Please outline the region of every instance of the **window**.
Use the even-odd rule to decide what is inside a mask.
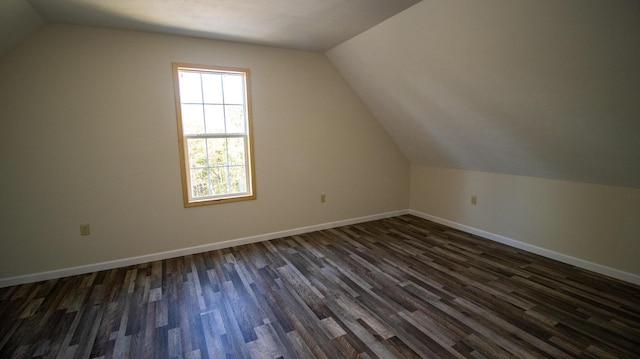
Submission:
[[[248,69],[207,66],[177,63],[173,63],[174,88],[175,94],[184,203],[185,207],[197,206],[243,200],[255,199],[255,176],[253,170],[253,156],[251,126],[251,114]]]

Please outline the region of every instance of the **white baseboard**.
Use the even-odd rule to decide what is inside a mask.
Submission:
[[[520,249],[562,262],[638,285],[640,285],[640,276],[613,268],[574,257],[489,232],[414,210],[399,210],[396,211],[326,223],[230,240],[174,250],[98,263],[5,278],[0,278],[0,288],[58,278],[94,272],[172,258],[253,243],[326,229],[408,214],[429,220],[513,247]]]
[[[410,213],[407,209],[337,221],[264,234],[219,242],[203,245],[162,252],[116,260],[49,271],[4,278],[0,278],[0,288],[17,285],[82,274],[122,267],[194,254],[236,246],[264,241],[326,229],[365,222],[402,215]]]
[[[408,210],[409,214],[454,228],[513,247],[578,267],[638,285],[640,285],[640,276],[613,268],[557,252],[489,232],[478,229],[452,221],[414,210]]]

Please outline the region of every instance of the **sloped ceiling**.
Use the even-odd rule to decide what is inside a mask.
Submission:
[[[238,1],[220,0],[56,0],[25,0],[48,21],[53,22],[138,30],[245,42],[273,46],[319,51],[325,51],[358,34],[418,2],[419,0],[245,0]]]
[[[415,164],[503,173],[623,186],[640,187],[640,2],[634,0],[602,1],[567,0],[507,0],[463,1],[424,0],[418,4],[331,50],[327,54],[410,160]]]
[[[39,27],[46,22],[25,0],[2,0],[0,3],[0,57],[4,56],[9,50],[15,46]]]

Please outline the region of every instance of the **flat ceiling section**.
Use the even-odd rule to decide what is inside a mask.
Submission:
[[[323,52],[351,38],[419,2],[419,0],[245,0],[240,1],[222,0],[164,0],[160,1],[138,0],[28,0],[32,7],[46,20],[54,22],[135,30],[193,36]]]

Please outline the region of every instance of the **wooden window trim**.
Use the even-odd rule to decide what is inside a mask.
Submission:
[[[252,200],[256,199],[256,183],[254,154],[252,116],[250,82],[250,70],[246,68],[194,64],[190,63],[173,62],[172,67],[176,112],[181,174],[183,198],[184,207],[193,207],[227,203],[241,201]],[[183,132],[183,127],[179,81],[179,70],[189,70],[207,72],[243,74],[245,82],[246,130],[247,133],[241,135],[246,137],[247,143],[246,152],[247,160],[245,165],[249,167],[247,174],[250,177],[247,182],[247,193],[235,194],[231,194],[222,197],[198,199],[191,199],[190,190],[190,178],[188,160],[188,151],[186,137],[199,137],[197,136],[185,136]],[[213,138],[217,135],[203,137]],[[231,136],[221,136],[224,137],[233,137]]]

